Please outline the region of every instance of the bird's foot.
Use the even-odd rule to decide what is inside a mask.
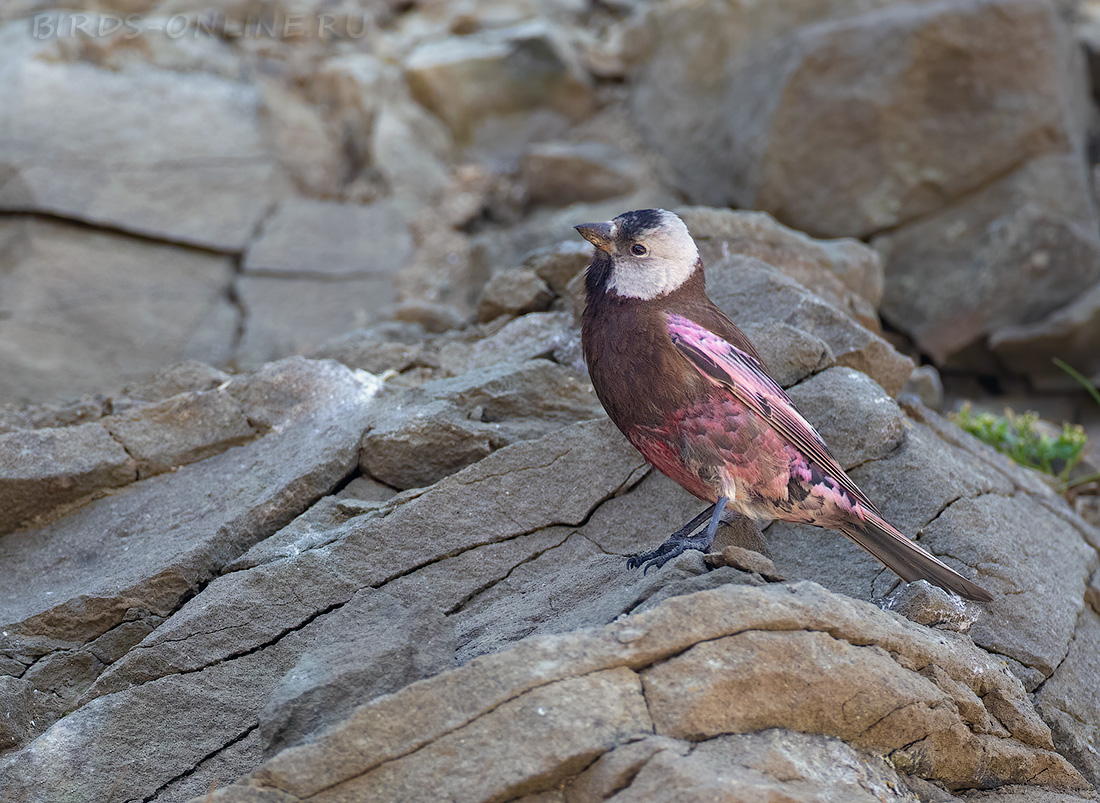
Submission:
[[[640,553],[630,557],[627,562],[628,569],[643,567],[643,576],[652,568],[660,569],[669,561],[690,549],[705,552],[712,545],[724,509],[728,500],[723,496],[712,506],[697,516],[676,532],[657,548],[648,552]],[[695,535],[691,535],[705,519],[710,519],[703,531]]]
[[[660,569],[669,561],[687,551],[692,549],[704,552],[709,548],[714,539],[712,534],[709,538],[705,532],[692,536],[680,536],[674,535],[669,538],[656,549],[629,557],[627,563],[628,569],[643,567],[643,576],[652,568]]]

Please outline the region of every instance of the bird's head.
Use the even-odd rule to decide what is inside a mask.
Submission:
[[[699,258],[698,250],[685,224],[677,215],[662,209],[647,209],[627,212],[607,222],[578,225],[575,229],[597,248],[586,282],[589,294],[600,292],[614,293],[620,297],[650,300],[673,292],[686,282],[698,268]]]

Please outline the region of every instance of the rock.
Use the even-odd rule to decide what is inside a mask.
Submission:
[[[412,606],[386,593],[362,590],[314,630],[315,647],[307,650],[274,690],[262,716],[261,733],[269,755],[293,744],[324,727],[342,720],[354,707],[381,694],[394,692],[413,682],[454,666],[454,633],[443,614],[426,604]]]
[[[53,524],[6,535],[0,541],[0,609],[3,615],[0,655],[30,664],[52,654],[81,656],[92,642],[122,623],[169,615],[227,563],[294,517],[350,473],[355,465],[359,439],[377,382],[367,375],[355,375],[339,364],[290,359],[238,380],[231,390],[251,421],[268,431],[261,438],[167,474],[140,481],[124,492],[92,502]],[[50,716],[35,717],[31,732],[42,732],[90,683],[85,669],[74,666],[72,679],[63,674],[52,686]]]
[[[746,332],[781,385],[788,386],[833,364],[853,368],[867,374],[891,395],[900,391],[912,370],[912,362],[880,337],[858,325],[841,311],[812,294],[801,285],[756,258],[732,255],[707,268],[707,283],[709,296]]]
[[[115,71],[37,58],[38,52],[50,43],[32,39],[30,26],[11,24],[0,30],[0,50],[6,54],[0,69],[0,105],[9,111],[7,127],[0,127],[0,176],[0,210],[37,212],[222,251],[242,251],[267,209],[290,191],[290,183],[266,141],[261,122],[261,98],[255,86],[198,72],[178,72],[147,67]],[[39,103],[44,94],[56,99],[54,104]],[[158,275],[176,275],[159,265]]]
[[[1036,693],[1036,708],[1051,728],[1055,744],[1094,785],[1100,784],[1100,697],[1096,663],[1092,658],[1100,647],[1100,618],[1095,611],[1087,608],[1082,609],[1067,656]]]
[[[260,114],[266,138],[278,162],[299,192],[315,197],[332,197],[342,190],[349,169],[347,152],[335,129],[322,118],[318,110],[304,101],[301,97],[272,80],[261,80],[258,84],[262,100]],[[345,238],[350,230],[343,230],[340,234]],[[302,232],[306,237],[312,232]]]
[[[393,313],[395,320],[420,324],[427,332],[440,333],[459,327],[466,322],[466,316],[458,309],[452,305],[435,303],[413,299],[409,299],[398,304]]]
[[[893,400],[865,374],[849,368],[832,367],[790,388],[789,395],[798,408],[817,429],[840,464],[847,469],[865,462],[881,459],[897,448],[905,437],[904,415]]]
[[[88,423],[64,428],[49,428],[0,434],[0,491],[5,501],[0,510],[0,534],[10,532],[34,519],[43,517],[95,493],[127,485],[137,478],[137,463],[101,423]]]
[[[453,157],[454,146],[450,133],[438,120],[409,98],[402,96],[389,102],[383,102],[374,121],[370,148],[371,162],[394,194],[426,200],[435,198],[445,190],[450,177],[449,165]]]
[[[931,365],[923,365],[914,369],[909,379],[899,395],[899,400],[903,397],[910,397],[931,410],[937,412],[943,412],[944,392],[943,384],[938,371]]]
[[[412,255],[413,243],[405,218],[394,205],[383,202],[360,205],[292,198],[283,201],[274,213],[266,219],[258,236],[249,247],[244,259],[243,268],[246,274],[283,276],[297,278],[343,278],[393,275]]]
[[[7,238],[0,295],[0,370],[6,379],[0,386],[0,401],[46,400],[89,392],[104,392],[149,374],[167,364],[193,357],[216,363],[227,359],[238,316],[226,293],[233,271],[229,258],[43,220],[12,218],[0,222],[0,244]]]
[[[105,418],[102,424],[137,463],[138,477],[144,478],[199,460],[245,442],[257,434],[250,425],[243,411],[227,390],[179,394],[162,402]]]
[[[712,555],[708,555],[706,559],[708,565],[728,565],[743,571],[757,573],[770,582],[778,582],[784,579],[769,558],[758,552],[735,545],[730,545],[723,548],[718,558],[712,562]]]
[[[815,235],[863,237],[937,210],[945,201],[979,188],[1028,160],[1050,153],[1081,153],[1085,97],[1071,38],[1049,3],[1038,0],[1000,0],[973,5],[938,4],[840,3],[804,8],[785,2],[767,10],[713,3],[673,6],[650,17],[654,48],[633,74],[631,102],[635,120],[652,146],[670,160],[679,188],[694,202],[766,210],[786,224]],[[693,42],[691,59],[682,58],[685,36]],[[1025,65],[1018,62],[1020,52],[1034,54]],[[740,31],[740,40],[729,40],[728,31]],[[959,149],[960,140],[981,145]],[[836,176],[848,177],[838,190]]]
[[[486,125],[486,117],[548,108],[572,120],[581,119],[589,110],[594,100],[589,80],[560,31],[545,21],[532,21],[511,27],[492,29],[467,36],[424,43],[410,53],[405,62],[406,76],[413,96],[446,123],[458,139],[467,141],[478,127]]]
[[[924,528],[921,541],[937,554],[948,554],[970,565],[1015,565],[1005,604],[973,625],[971,637],[986,649],[1008,656],[1048,677],[1064,656],[1082,606],[1082,596],[1097,559],[1073,523],[1057,513],[1035,505],[1021,494],[1008,498],[992,494],[972,499],[962,499],[952,504]],[[1016,623],[1031,620],[1041,610],[1047,624],[1041,633],[1022,629]],[[986,535],[979,543],[965,541],[964,534],[984,531]],[[1041,546],[1034,541],[1034,532],[1048,533]],[[1028,589],[1026,594],[1012,593],[1020,589]]]
[[[236,359],[242,365],[255,366],[290,353],[312,352],[325,341],[377,322],[392,308],[396,293],[392,276],[380,274],[359,278],[350,278],[334,281],[320,281],[314,278],[258,276],[243,275],[236,282],[237,293],[244,309],[243,332],[236,350]]]
[[[335,359],[354,369],[364,370],[370,373],[381,374],[390,370],[401,373],[415,367],[435,367],[439,364],[433,358],[431,349],[424,342],[427,335],[425,328],[416,323],[402,321],[398,322],[383,322],[367,328],[353,330],[323,343],[308,355],[314,359]]]
[[[499,364],[472,371],[455,378],[429,382],[400,396],[372,423],[363,440],[360,465],[365,473],[398,489],[426,486],[488,455],[492,451],[519,440],[536,439],[565,424],[600,416],[601,410],[589,386],[578,382],[568,370],[541,359],[517,365]]]
[[[509,321],[496,331],[480,340],[442,344],[440,351],[440,365],[453,373],[468,369],[487,367],[497,363],[518,363],[537,358],[551,356],[560,349],[567,347],[578,337],[571,314],[556,312],[538,312],[527,314]]]
[[[1100,282],[1062,307],[1036,323],[1003,327],[994,332],[989,339],[990,348],[1011,373],[1027,376],[1031,385],[1044,390],[1076,390],[1081,387],[1073,378],[1052,363],[1054,356],[1069,364],[1096,384],[1100,384],[1100,364],[1095,347],[1100,340]]]
[[[568,143],[564,142],[543,142],[533,144],[528,147],[520,163],[520,177],[526,187],[528,197],[532,203],[565,206],[580,201],[596,201],[629,194],[636,189],[638,170],[620,149],[597,142]]]
[[[1082,289],[1100,281],[1100,244],[1091,192],[1074,156],[1051,156],[1034,160],[963,199],[874,241],[884,254],[887,282],[882,308],[884,318],[911,337],[919,348],[941,366],[971,346],[982,346],[999,331],[1036,323],[1082,294]]]
[[[373,478],[398,489],[424,487],[481,459],[503,444],[495,435],[494,428],[472,419],[447,401],[427,404],[372,427],[364,437],[360,459],[360,469]]]
[[[1019,682],[963,636],[926,629],[866,604],[839,597],[810,583],[792,587],[735,585],[666,600],[649,610],[601,628],[535,638],[366,703],[312,741],[272,757],[252,773],[214,795],[214,801],[278,801],[283,793],[324,803],[381,789],[393,796],[397,777],[402,797],[421,798],[445,779],[451,794],[483,799],[548,791],[564,781],[568,801],[571,775],[598,785],[596,755],[614,773],[611,750],[654,732],[666,740],[623,759],[625,765],[644,763],[634,782],[643,781],[648,769],[690,751],[674,734],[687,731],[705,739],[717,727],[720,741],[702,755],[739,757],[766,777],[739,771],[720,783],[791,783],[808,795],[842,782],[831,759],[828,773],[792,772],[787,761],[765,759],[809,740],[837,760],[857,762],[850,748],[827,737],[840,737],[879,753],[893,750],[894,764],[957,789],[985,787],[992,782],[1023,782],[1040,770],[1050,788],[1072,791],[1088,788],[1083,778],[1057,754]],[[562,751],[552,731],[544,734],[548,748],[529,748],[528,736],[573,708],[575,681],[597,682],[603,698],[587,698],[588,712],[600,718],[577,721],[572,750]],[[723,672],[705,659],[744,663],[745,670],[765,683],[750,694],[735,694],[746,675]],[[511,759],[485,762],[490,749],[479,735],[494,725],[494,743],[512,745]],[[767,650],[781,651],[778,661],[747,663],[748,656],[733,647],[750,644],[762,659]],[[530,749],[542,758],[521,781],[513,767],[528,759]],[[537,693],[539,702],[521,722],[510,713]],[[577,750],[588,749],[594,733],[603,744],[583,762],[573,760]],[[890,692],[935,704],[896,707]],[[624,729],[621,711],[632,711],[634,698],[642,705]],[[744,739],[732,739],[723,728],[754,730]],[[862,778],[891,779],[886,765]],[[791,672],[813,682],[791,688]],[[639,785],[639,799],[655,799],[647,785]],[[787,722],[817,735],[789,734]],[[1011,731],[983,702],[983,698],[1008,721]],[[762,695],[769,683],[783,691]],[[475,782],[464,767],[479,768]],[[935,667],[935,672],[917,673],[916,667]]]
[[[980,615],[980,608],[925,581],[920,581],[904,584],[888,596],[883,605],[884,609],[895,611],[910,620],[923,625],[965,633],[968,632]]]
[[[123,389],[123,395],[126,399],[147,402],[161,402],[185,392],[198,392],[212,390],[230,380],[230,375],[214,367],[196,360],[189,360],[166,367],[145,381],[131,385]],[[118,406],[117,399],[114,406]]]
[[[523,266],[534,271],[550,288],[557,296],[565,296],[570,281],[584,270],[591,261],[593,252],[589,243],[568,240],[538,249],[523,257]]]
[[[880,330],[876,310],[883,296],[884,276],[880,258],[874,250],[854,239],[817,240],[779,223],[767,213],[698,207],[677,209],[699,246],[704,265],[714,264],[731,253],[755,257],[762,260],[851,316],[864,326],[876,332]]]
[[[909,803],[918,799],[905,791],[905,782],[885,760],[871,761],[841,740],[771,728],[760,733],[716,737],[691,748],[690,743],[678,742],[680,749],[667,748],[656,753],[643,764],[622,791],[610,798],[617,803],[663,800],[718,801],[733,803],[767,800],[780,800],[801,803],[826,800],[845,801],[852,803]]]
[[[545,310],[554,297],[548,285],[533,271],[528,269],[519,269],[497,273],[485,286],[478,305],[478,317],[482,322],[490,321],[501,315],[515,316]]]

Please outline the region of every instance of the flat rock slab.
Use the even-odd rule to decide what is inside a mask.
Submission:
[[[229,252],[242,252],[257,225],[276,200],[289,193],[290,184],[260,129],[261,100],[257,87],[204,73],[157,69],[143,64],[124,70],[100,69],[87,62],[69,63],[37,57],[51,42],[32,39],[32,25],[13,22],[0,30],[0,106],[7,111],[0,125],[0,210],[41,212],[122,230]]]
[[[238,379],[233,392],[250,420],[267,433],[256,440],[173,472],[136,483],[114,495],[91,503],[50,526],[9,534],[0,540],[0,616],[4,635],[0,642],[0,654],[20,664],[30,664],[55,650],[77,650],[126,621],[168,615],[230,561],[301,512],[355,469],[359,439],[378,382],[370,375],[354,373],[340,364],[293,358],[267,366],[262,372]]]
[[[14,217],[0,221],[0,303],[0,403],[26,401],[40,402],[81,393],[102,393],[189,357],[217,363],[228,358],[238,313],[227,294],[233,271],[231,259],[206,252],[37,219]]]
[[[346,278],[379,275],[392,275],[412,256],[413,242],[405,217],[394,204],[383,202],[361,205],[296,198],[286,199],[264,223],[260,232],[250,245],[244,259],[243,268],[246,273],[305,278]]]

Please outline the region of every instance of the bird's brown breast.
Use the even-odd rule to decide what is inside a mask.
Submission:
[[[582,321],[582,340],[585,358],[596,393],[612,420],[628,435],[632,427],[659,427],[674,411],[697,403],[713,390],[713,386],[680,353],[670,339],[667,328],[667,314],[672,313],[682,315],[706,327],[739,348],[756,357],[755,349],[739,329],[706,296],[701,265],[695,276],[676,291],[661,299],[646,301],[620,297],[612,293],[590,292]]]

